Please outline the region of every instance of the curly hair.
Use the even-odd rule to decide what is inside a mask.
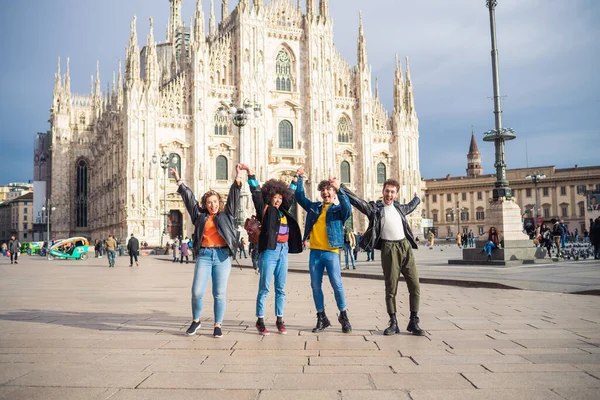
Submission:
[[[383,186],[384,188],[387,186],[392,186],[396,188],[396,191],[399,191],[400,187],[400,183],[396,180],[392,179],[388,179],[384,182]]]
[[[319,192],[332,186],[329,180],[322,180],[318,185],[317,189]]]
[[[216,196],[218,198],[219,204],[219,211],[217,212],[222,212],[224,208],[224,203],[223,199],[219,193],[214,190],[209,190],[202,196],[200,204],[201,204],[201,208],[203,212],[207,212],[207,205],[206,205],[208,198],[212,196]]]
[[[289,201],[294,198],[294,191],[288,187],[286,183],[282,181],[274,179],[271,179],[263,184],[261,188],[261,192],[263,199],[266,203],[270,203],[274,195],[278,194],[282,196],[282,198]]]

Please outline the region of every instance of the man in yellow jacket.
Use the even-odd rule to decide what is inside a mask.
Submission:
[[[108,261],[109,263],[109,267],[115,267],[115,266],[117,243],[115,239],[112,235],[109,235],[105,242],[105,248],[107,252]]]

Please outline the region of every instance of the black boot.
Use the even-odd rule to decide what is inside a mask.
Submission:
[[[400,333],[400,329],[398,327],[397,322],[396,315],[397,314],[393,313],[388,314],[390,315],[389,327],[384,330],[384,335],[391,335],[398,334]]]
[[[322,312],[317,312],[317,323],[316,327],[312,330],[313,333],[322,332],[323,330],[331,325],[324,311]]]
[[[341,311],[338,320],[342,326],[342,329],[343,333],[350,333],[352,330],[346,311]]]
[[[407,330],[415,335],[420,336],[424,335],[424,331],[419,327],[418,322],[419,324],[419,319],[416,312],[411,312],[411,314],[408,326],[407,325]]]

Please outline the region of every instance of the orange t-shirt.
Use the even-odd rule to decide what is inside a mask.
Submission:
[[[214,222],[214,215],[210,215],[206,221],[204,231],[202,242],[202,247],[221,247],[227,245],[226,241],[221,237]]]

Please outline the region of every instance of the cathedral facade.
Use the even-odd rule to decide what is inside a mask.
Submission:
[[[373,81],[361,18],[357,44],[357,65],[351,67],[333,45],[333,25],[327,0],[307,0],[305,12],[290,0],[274,0],[266,4],[261,0],[241,0],[231,14],[227,0],[221,2],[221,21],[217,23],[212,2],[207,30],[201,0],[197,0],[195,15],[189,27],[181,22],[181,0],[170,0],[170,16],[165,42],[156,42],[151,18],[149,34],[142,49],[137,41],[137,18],[133,18],[123,71],[121,66],[103,93],[98,69],[92,78],[90,95],[71,94],[68,59],[64,77],[58,64],[50,119],[47,190],[55,210],[51,216],[52,238],[80,235],[96,238],[112,234],[121,239],[133,233],[150,244],[160,244],[165,229],[169,237],[190,235],[194,231],[173,181],[166,174],[159,160],[166,154],[170,166],[178,168],[184,182],[199,196],[210,188],[226,194],[234,176],[235,163],[249,164],[261,182],[271,178],[290,179],[298,167],[305,166],[308,173],[306,193],[314,200],[320,198],[316,190],[319,180],[338,175],[354,192],[367,199],[379,199],[383,180],[393,177],[401,182],[400,201],[410,200],[415,192],[420,193],[418,126],[408,59],[404,72],[397,58],[394,80],[394,108],[391,114],[383,107]],[[245,104],[254,116],[240,130],[227,115],[232,104],[239,109]],[[242,220],[255,212],[245,184],[238,218]],[[366,220],[355,212],[352,223],[356,232],[366,229]],[[420,230],[421,210],[411,215],[412,228]],[[297,210],[299,221],[303,221],[303,211]]]

